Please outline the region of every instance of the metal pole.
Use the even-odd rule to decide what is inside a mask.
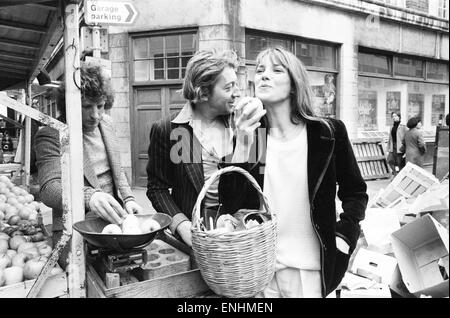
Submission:
[[[30,164],[31,142],[31,119],[28,115],[25,118],[24,133],[25,131],[24,146],[24,183],[28,190],[29,189],[30,181]],[[32,96],[31,83],[27,82],[28,103],[29,107],[32,107]]]
[[[73,231],[72,224],[78,221],[84,220],[83,171],[82,121],[81,110],[80,77],[79,13],[79,4],[68,4],[65,9],[64,49],[65,55],[65,89],[66,111],[66,119],[68,126],[68,140],[60,138],[61,146],[62,181],[63,199],[63,209],[68,210],[67,217],[63,217],[66,234],[72,236],[71,249],[69,254],[68,277],[69,297],[74,298],[79,298],[86,297],[85,282],[85,259],[82,236],[78,232]]]
[[[101,53],[100,34],[100,26],[96,25],[92,26],[92,34],[93,52],[93,57],[95,58],[99,58],[101,57]]]

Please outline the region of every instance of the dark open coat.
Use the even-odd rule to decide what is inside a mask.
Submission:
[[[320,241],[321,249],[322,292],[324,297],[334,290],[341,281],[347,269],[350,257],[356,246],[360,233],[359,222],[364,219],[368,198],[366,193],[367,187],[362,177],[349,140],[345,126],[341,120],[327,119],[333,128],[330,132],[324,124],[316,121],[308,121],[306,125],[308,142],[308,149],[307,168],[311,220]],[[224,175],[218,189],[236,189],[232,192],[225,191],[231,195],[223,198],[225,200],[233,200],[235,204],[254,207],[257,197],[256,191],[252,187],[242,188],[245,181],[242,177],[236,176],[227,179]],[[250,162],[248,168],[262,189],[264,188],[265,147],[259,147],[257,151],[258,163],[253,165]],[[345,254],[336,248],[336,236],[340,237],[350,245],[349,255]],[[336,208],[335,203],[336,192],[342,203],[343,212],[336,221]],[[258,141],[257,145],[264,144],[265,130],[259,128]],[[232,206],[231,210],[238,208]]]

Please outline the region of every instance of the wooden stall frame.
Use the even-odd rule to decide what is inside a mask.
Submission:
[[[31,107],[16,101],[6,96],[0,95],[0,104],[12,109],[26,116],[25,130],[29,130],[31,118],[59,131],[59,136],[61,147],[61,173],[63,208],[63,221],[65,229],[62,236],[39,275],[32,285],[26,296],[28,298],[37,297],[42,287],[49,276],[52,269],[56,263],[62,250],[72,238],[67,274],[67,286],[69,298],[81,298],[86,296],[85,283],[85,261],[82,235],[72,230],[72,223],[84,219],[83,188],[82,144],[81,111],[81,99],[79,85],[80,81],[79,66],[80,61],[79,46],[79,0],[69,0],[64,7],[64,40],[65,66],[66,100],[71,106],[66,108],[67,125]],[[30,134],[25,134],[25,178],[29,177]],[[39,62],[27,83],[24,79],[27,84],[29,93],[32,79],[39,73]],[[47,46],[48,42],[46,42],[46,47],[40,47],[41,52],[51,52],[51,48]],[[47,34],[48,40],[55,34]],[[58,23],[54,20],[53,24]]]

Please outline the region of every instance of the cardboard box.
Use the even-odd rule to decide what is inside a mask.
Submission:
[[[408,290],[403,281],[398,265],[397,264],[395,271],[394,271],[392,279],[388,287],[392,290],[391,291],[397,294],[403,298],[415,298],[415,295],[411,294]]]
[[[340,285],[339,298],[391,298],[390,288],[385,284],[379,284],[373,280],[362,277],[358,275],[355,275],[347,271]]]
[[[369,249],[384,254],[393,253],[390,237],[391,233],[401,228],[400,227],[399,217],[395,209],[385,208],[370,208],[366,210],[365,219],[361,223],[361,227]]]
[[[447,229],[448,232],[449,228],[449,209],[445,209],[447,210],[441,210],[429,211],[420,213],[418,217],[422,217],[424,215],[429,214]]]
[[[392,298],[390,290],[388,286],[384,284],[378,284],[373,287],[368,289],[360,289],[350,290],[342,289],[340,292],[340,298]]]
[[[397,262],[396,258],[362,248],[361,248],[356,255],[352,265],[351,272],[357,275],[373,280],[378,283],[386,284],[390,284],[393,277],[394,272],[397,266]]]
[[[445,261],[449,253],[449,238],[448,231],[430,215],[428,214],[405,225],[391,235],[392,244],[403,280],[408,290],[417,297],[423,295],[435,297],[445,297],[449,295],[449,287],[448,274],[445,278]]]

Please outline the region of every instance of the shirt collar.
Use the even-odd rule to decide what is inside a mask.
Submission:
[[[171,120],[172,123],[179,124],[188,124],[193,127],[194,110],[191,103],[190,102],[186,102],[186,103],[175,118]],[[224,121],[225,125],[227,128],[231,127],[231,122],[230,124],[231,116],[223,116],[222,119]]]
[[[190,102],[187,102],[178,114],[171,122],[177,124],[184,124],[188,123],[190,124],[192,123],[193,115],[193,110],[192,106]]]

